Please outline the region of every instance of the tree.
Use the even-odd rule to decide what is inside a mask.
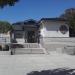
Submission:
[[[0,21],[0,33],[7,33],[7,32],[12,30],[12,25],[10,23],[2,21]]]
[[[64,11],[66,12],[59,17],[63,18],[67,20],[67,24],[69,25],[70,31],[70,37],[73,33],[73,36],[75,36],[75,8],[71,8]]]
[[[20,0],[0,0],[0,7],[3,8],[5,6],[10,5],[8,6],[13,6],[15,3],[19,1]]]

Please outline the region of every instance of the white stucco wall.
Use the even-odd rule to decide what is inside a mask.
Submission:
[[[62,34],[59,29],[61,25],[66,25],[68,28],[69,29],[68,25],[66,23],[62,21],[42,21],[41,24],[40,29],[40,33],[42,37],[69,37],[69,30],[65,33],[67,34]]]

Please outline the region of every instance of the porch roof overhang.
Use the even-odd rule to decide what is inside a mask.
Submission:
[[[66,19],[62,18],[43,18],[39,21],[41,22],[42,21],[68,21]]]

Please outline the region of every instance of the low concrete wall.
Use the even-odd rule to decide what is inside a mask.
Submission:
[[[75,51],[75,38],[47,38],[47,37],[46,38],[41,38],[40,40],[43,40],[40,42],[44,48],[47,50],[47,52],[50,52],[50,51],[57,51],[57,52],[61,52],[61,53],[74,54],[74,51]],[[71,46],[69,47],[69,46]],[[69,47],[69,48],[68,47]],[[71,47],[71,48],[70,48]],[[66,49],[65,49],[66,48]],[[58,50],[59,49],[59,50]]]
[[[17,48],[14,50],[14,54],[44,54],[43,48]]]
[[[58,38],[60,37],[55,38],[54,36],[53,38],[47,37],[43,37],[45,38],[40,38],[43,39],[44,44],[45,43],[56,42],[70,42],[75,43],[75,38],[72,38],[68,37],[70,38],[64,37],[60,38],[62,37]]]
[[[66,46],[68,47],[63,47],[65,48],[61,51],[64,53],[71,55],[75,55],[75,46]]]
[[[11,55],[11,51],[0,51],[0,55]]]

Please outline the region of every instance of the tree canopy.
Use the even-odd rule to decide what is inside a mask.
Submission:
[[[19,1],[20,0],[0,0],[0,7],[3,8],[5,6],[9,5],[10,6],[14,6],[15,3]]]
[[[63,14],[59,17],[66,19],[68,24],[70,27],[75,29],[75,8],[69,8],[71,9],[66,9],[64,13],[65,14]]]
[[[0,22],[0,33],[7,33],[7,32],[12,30],[12,26],[9,22],[1,21]]]
[[[71,8],[66,10],[65,10],[64,14],[63,14],[59,17],[66,19],[67,21],[68,26],[69,25],[70,32],[70,36],[73,36],[74,38],[75,34],[75,8]]]

